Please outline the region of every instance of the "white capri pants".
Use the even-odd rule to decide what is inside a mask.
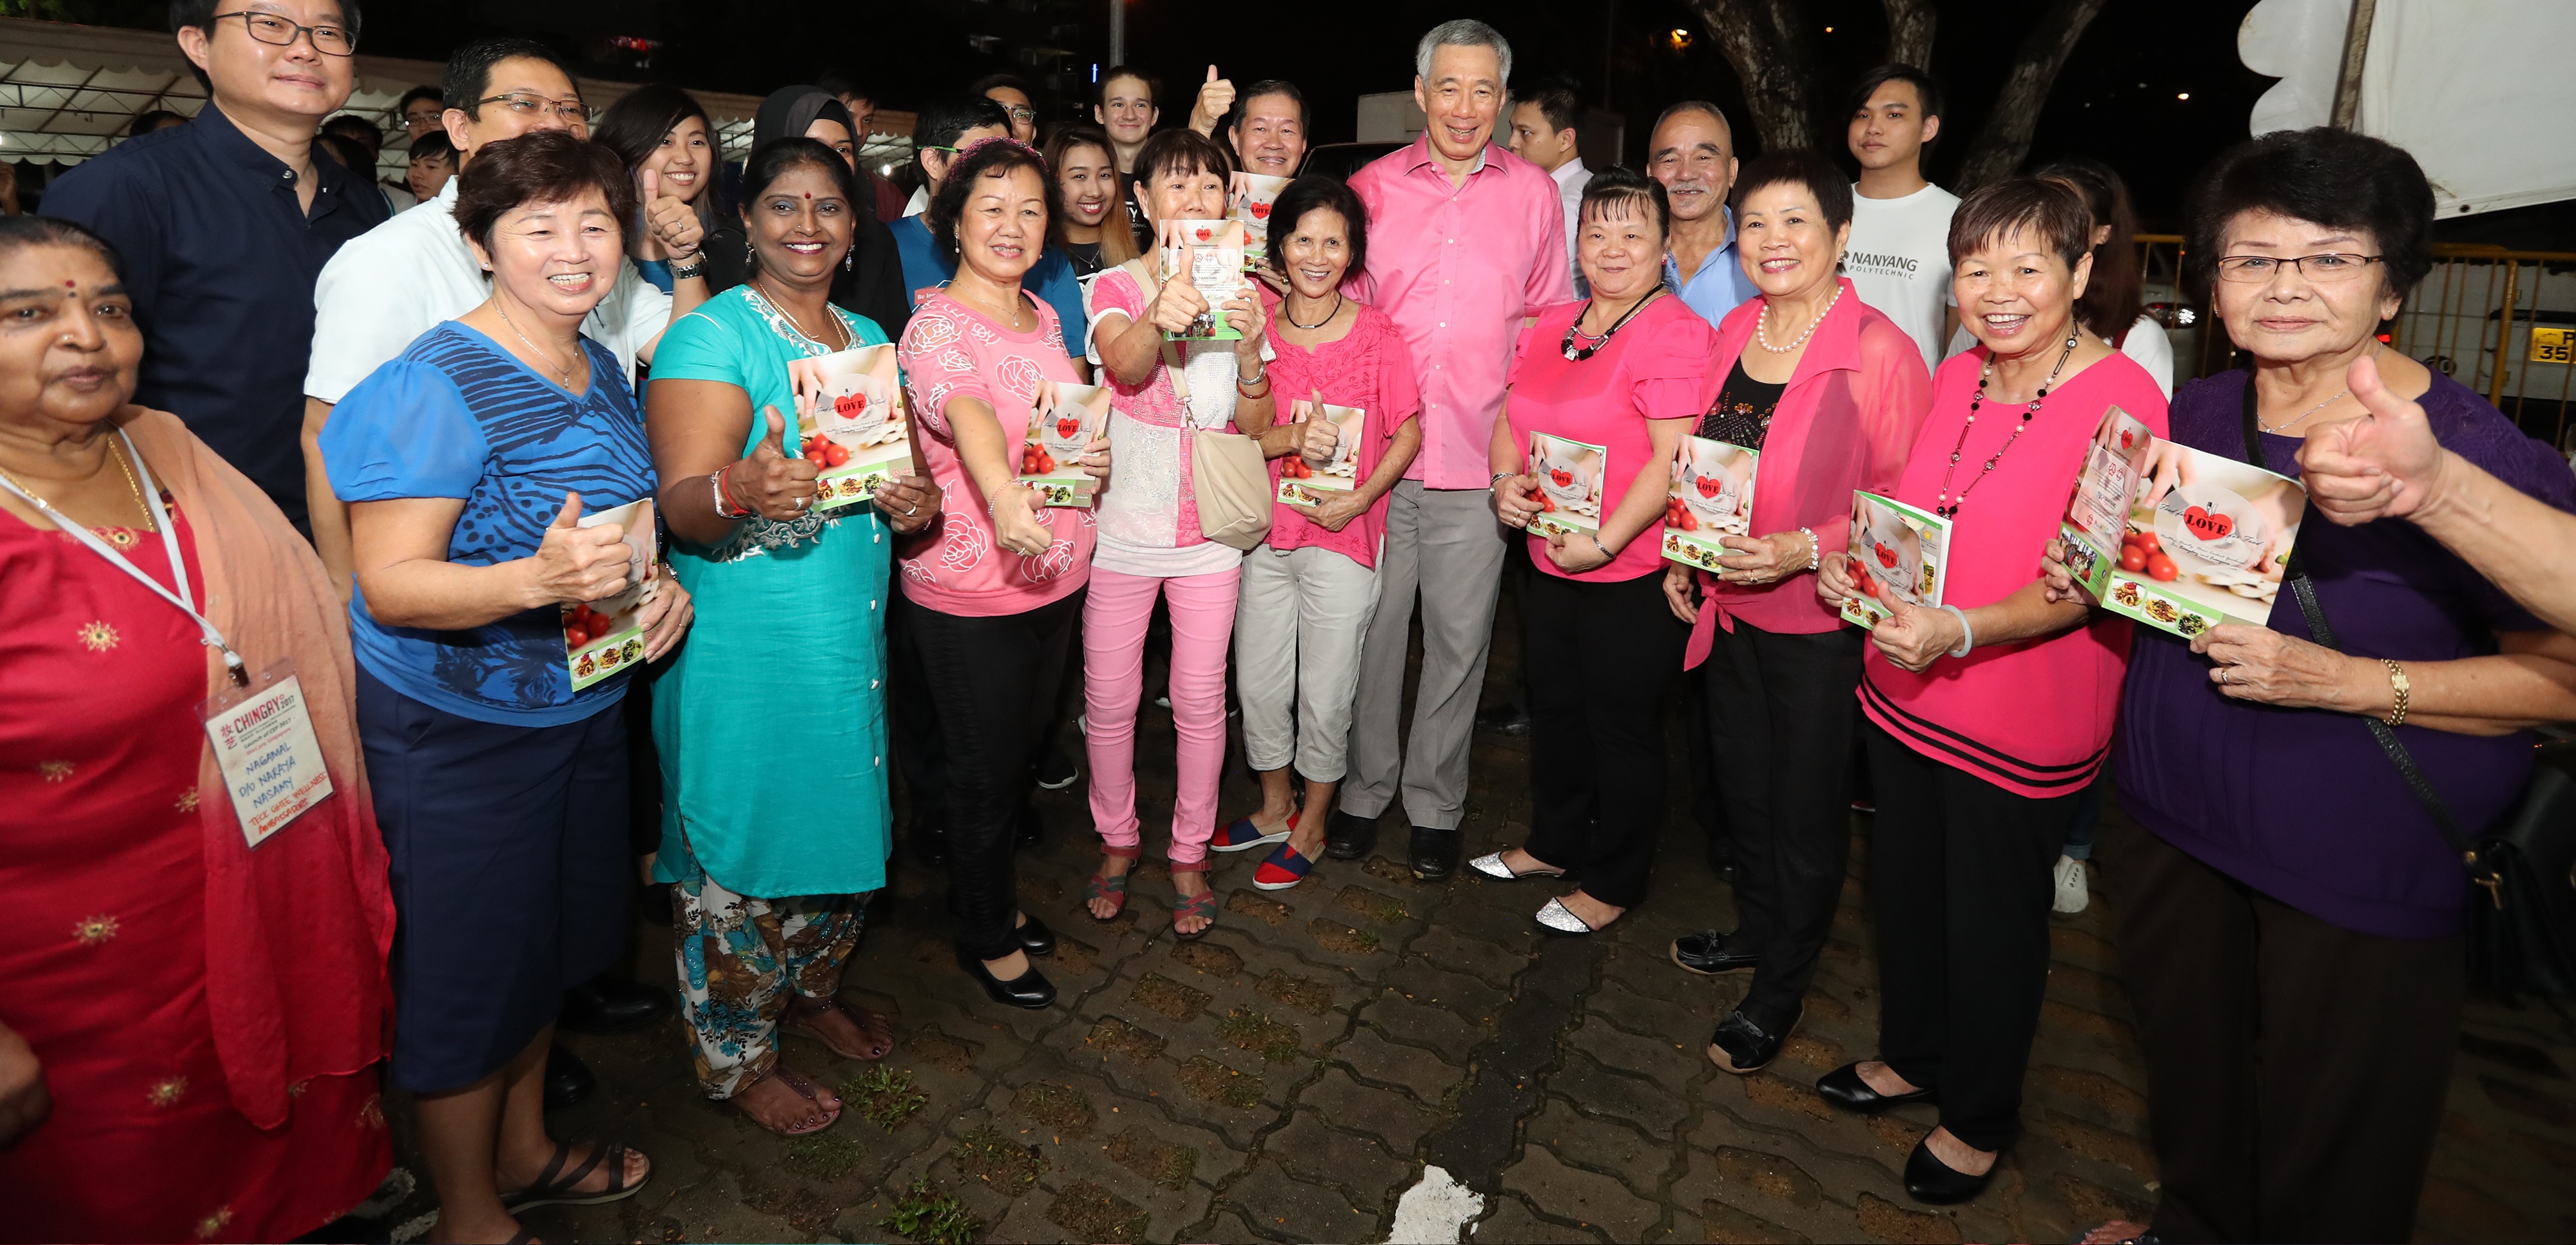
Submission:
[[[1265,543],[1249,551],[1242,565],[1233,643],[1248,762],[1258,771],[1275,770],[1294,762],[1298,772],[1310,781],[1337,782],[1344,778],[1361,649],[1379,594],[1378,575],[1345,555],[1315,546],[1280,551]]]

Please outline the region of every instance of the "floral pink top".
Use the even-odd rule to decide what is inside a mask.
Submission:
[[[1421,404],[1408,349],[1393,320],[1371,305],[1356,302],[1357,322],[1344,337],[1311,349],[1290,342],[1280,335],[1277,300],[1270,298],[1269,345],[1277,358],[1268,366],[1282,420],[1294,401],[1309,400],[1319,391],[1325,404],[1363,409],[1364,429],[1356,454],[1356,479],[1364,484],[1379,467],[1398,429],[1418,414]],[[1278,551],[1313,546],[1341,553],[1364,567],[1374,568],[1388,504],[1383,497],[1337,532],[1328,531],[1288,505],[1275,506],[1267,544]],[[1274,486],[1280,480],[1286,459],[1271,459],[1270,470]]]
[[[1041,380],[1079,384],[1054,310],[1041,299],[1028,299],[1041,327],[1027,334],[1009,331],[942,293],[934,292],[921,303],[897,348],[907,391],[920,424],[923,467],[943,493],[943,513],[924,533],[908,542],[898,561],[907,598],[925,607],[960,616],[998,616],[1025,612],[1069,595],[1088,581],[1096,524],[1091,510],[1043,507],[1037,515],[1056,537],[1045,553],[1017,555],[998,546],[981,492],[963,466],[944,408],[957,398],[979,398],[992,406],[1007,445],[1021,444]]]

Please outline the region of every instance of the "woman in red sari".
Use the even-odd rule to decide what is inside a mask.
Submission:
[[[129,405],[143,346],[110,248],[73,225],[24,215],[0,220],[0,751],[0,1087],[0,1240],[284,1240],[315,1230],[367,1198],[391,1164],[375,1064],[385,1057],[392,908],[353,723],[351,660],[340,603],[318,560],[266,497],[168,414]],[[333,793],[250,849],[198,715],[199,704],[232,682],[214,635],[254,674],[291,659]],[[162,593],[191,602],[202,623]]]

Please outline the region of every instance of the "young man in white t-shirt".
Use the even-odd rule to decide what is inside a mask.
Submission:
[[[1847,145],[1860,167],[1844,270],[1862,300],[1892,320],[1920,345],[1928,367],[1938,367],[1957,321],[1947,244],[1949,225],[1960,198],[1930,184],[1922,174],[1923,156],[1939,135],[1941,105],[1938,90],[1926,73],[1909,65],[1889,64],[1869,72],[1854,91],[1848,112]]]

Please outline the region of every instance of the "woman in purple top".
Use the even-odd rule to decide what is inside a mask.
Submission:
[[[2135,638],[2115,754],[2123,808],[2151,832],[2124,869],[2123,957],[2153,1089],[2150,1118],[2163,1187],[2152,1230],[2162,1240],[2407,1240],[2440,1118],[2464,991],[2463,913],[2470,894],[2462,865],[2362,719],[2387,720],[2462,826],[2490,827],[2514,801],[2532,766],[2527,726],[2576,714],[2576,641],[2551,631],[2416,527],[2385,522],[2302,525],[2293,556],[2342,651],[2315,643],[2294,592],[2282,592],[2266,626],[2222,625],[2188,642],[2142,627]],[[2241,459],[2253,434],[2268,470],[2296,477],[2301,438],[2365,414],[2345,373],[2367,357],[2394,393],[2420,401],[2441,444],[2550,506],[2576,509],[2576,483],[2566,464],[2467,388],[2381,344],[2376,335],[2429,268],[2433,194],[2412,157],[2376,139],[2323,128],[2269,135],[2228,153],[2195,191],[2187,250],[2231,338],[2255,365],[2183,386],[2169,412],[2175,442]],[[2146,1227],[2113,1222],[2087,1241],[2134,1240]]]

